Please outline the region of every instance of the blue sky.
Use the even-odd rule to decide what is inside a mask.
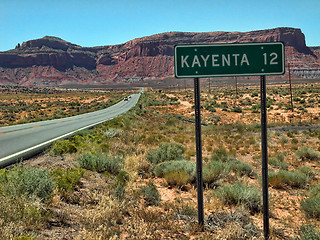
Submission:
[[[0,51],[5,51],[14,48],[17,44],[28,40],[40,38],[47,35],[59,37],[72,43],[87,47],[119,44],[137,38],[159,33],[171,31],[202,32],[221,31],[238,31],[242,32],[280,27],[289,27],[300,28],[305,35],[308,46],[320,46],[320,0],[249,0],[245,1],[237,0],[131,0],[37,0],[0,0]]]

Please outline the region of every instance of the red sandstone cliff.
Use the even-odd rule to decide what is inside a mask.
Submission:
[[[0,53],[0,84],[31,85],[54,85],[74,83],[83,84],[106,84],[126,82],[130,79],[142,79],[150,77],[164,77],[173,75],[173,48],[175,44],[215,43],[262,42],[283,41],[286,47],[286,57],[290,62],[293,69],[320,69],[320,52],[318,47],[310,48],[306,46],[304,35],[300,29],[290,28],[276,28],[272,29],[247,32],[219,32],[197,33],[171,32],[158,34],[133,40],[123,44],[88,48],[73,44],[56,37],[45,37],[40,39],[28,41],[18,45],[15,49]]]

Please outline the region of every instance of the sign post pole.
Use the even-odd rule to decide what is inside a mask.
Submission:
[[[263,209],[263,216],[264,232],[264,236],[266,240],[269,239],[269,212],[268,189],[268,164],[267,141],[267,118],[266,95],[266,79],[264,75],[260,77],[260,87],[261,109],[261,139],[262,161],[262,175]]]
[[[204,228],[204,216],[203,195],[203,183],[202,168],[202,164],[201,133],[201,124],[200,103],[200,93],[199,78],[194,78],[194,90],[195,112],[195,122],[196,144],[196,163],[197,179],[196,177],[197,185],[197,190],[198,212],[198,222],[201,229],[202,231]]]

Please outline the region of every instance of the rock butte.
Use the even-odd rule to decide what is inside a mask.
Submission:
[[[122,44],[110,46],[84,47],[68,42],[56,37],[46,36],[40,39],[27,41],[20,44],[14,49],[0,53],[0,84],[28,86],[53,86],[67,84],[105,84],[109,85],[117,83],[130,84],[130,81],[141,81],[153,77],[173,77],[173,48],[175,44],[221,43],[264,42],[283,41],[286,47],[286,58],[290,63],[290,67],[296,75],[304,77],[320,77],[320,47],[307,47],[305,41],[305,37],[300,29],[282,27],[278,28],[246,32],[210,32],[202,33],[180,32],[168,32],[140,38]]]

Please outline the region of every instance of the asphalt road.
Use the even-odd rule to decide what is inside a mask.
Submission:
[[[44,121],[26,124],[16,125],[5,127],[0,127],[0,168],[4,167],[36,154],[42,151],[54,141],[72,136],[75,132],[92,127],[111,119],[126,112],[136,105],[143,90],[138,94],[130,95],[127,101],[123,100],[116,104],[108,108],[101,110],[66,118]]]

